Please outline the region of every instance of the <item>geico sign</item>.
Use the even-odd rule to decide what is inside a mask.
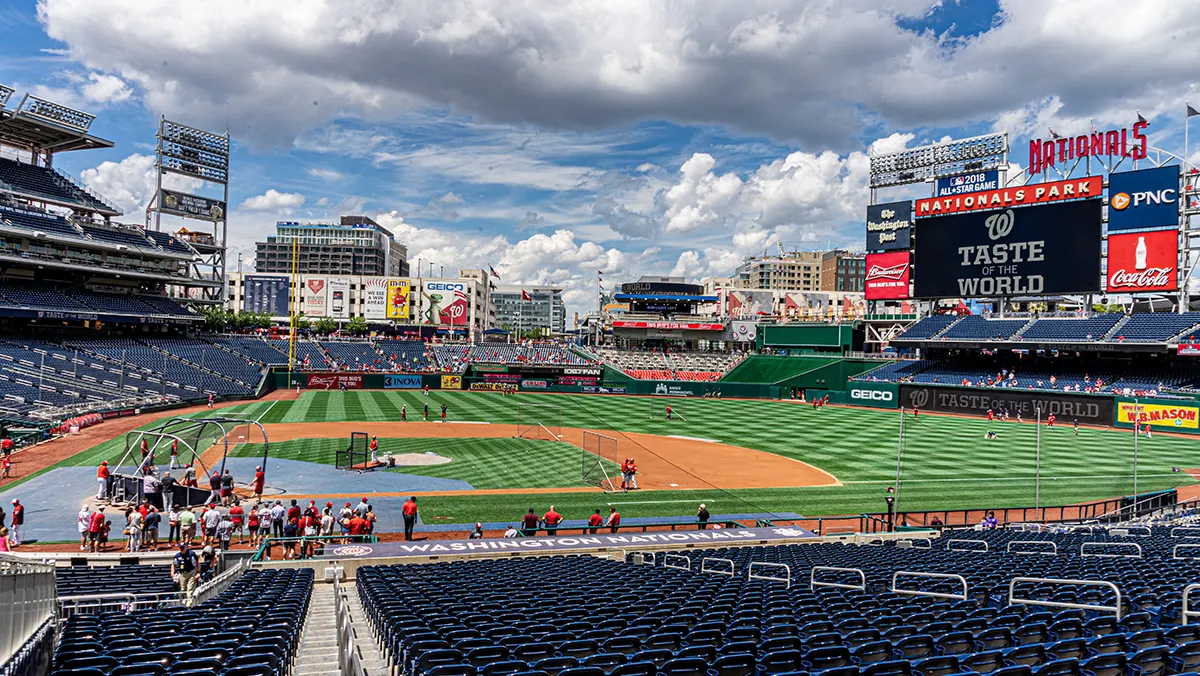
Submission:
[[[1142,191],[1130,193],[1120,192],[1111,197],[1110,205],[1114,210],[1121,211],[1131,207],[1135,208],[1145,205],[1152,205],[1169,204],[1177,201],[1177,190],[1173,188],[1167,188],[1155,191]]]
[[[450,283],[430,282],[425,284],[426,288],[433,291],[465,291],[466,287],[463,283]]]
[[[852,389],[849,396],[853,399],[861,399],[879,401],[892,401],[894,398],[894,393],[887,391],[857,389]]]

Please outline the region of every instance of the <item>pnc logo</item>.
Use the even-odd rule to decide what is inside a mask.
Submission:
[[[1123,211],[1130,205],[1131,201],[1129,194],[1122,192],[1123,193],[1118,193],[1112,196],[1110,200],[1110,206],[1117,211]]]
[[[892,401],[894,397],[893,393],[886,391],[869,390],[859,389],[854,389],[850,391],[850,398],[855,399],[882,401]]]
[[[1110,197],[1110,207],[1117,211],[1123,211],[1131,207],[1136,208],[1140,206],[1170,204],[1176,202],[1178,198],[1176,188],[1165,188],[1160,190],[1144,191],[1131,193],[1120,192]]]

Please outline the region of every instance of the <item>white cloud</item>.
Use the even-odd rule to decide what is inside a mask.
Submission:
[[[106,161],[93,168],[82,171],[79,179],[84,185],[114,204],[119,210],[138,221],[153,197],[156,186],[155,158],[150,155],[132,154],[118,162]],[[195,193],[204,185],[201,181],[168,173],[164,178],[165,188]]]
[[[310,167],[305,171],[308,175],[326,182],[335,182],[343,180],[345,177],[343,173],[333,169],[325,167]]]
[[[283,193],[269,188],[264,194],[248,198],[242,202],[241,208],[252,211],[269,212],[276,212],[286,215],[290,214],[295,209],[303,205],[305,201],[305,195],[298,193]]]
[[[80,91],[88,101],[100,104],[106,104],[124,101],[132,96],[132,90],[122,79],[112,75],[96,73],[89,73],[87,82],[81,85]]]

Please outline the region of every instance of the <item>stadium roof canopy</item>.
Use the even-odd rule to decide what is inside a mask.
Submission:
[[[68,151],[113,147],[113,142],[90,134],[88,129],[96,116],[51,102],[27,94],[15,107],[8,102],[14,90],[0,84],[0,144],[49,154]]]

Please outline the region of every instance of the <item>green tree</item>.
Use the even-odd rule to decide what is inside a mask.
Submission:
[[[346,331],[355,335],[360,335],[366,333],[368,330],[366,319],[360,316],[356,316],[349,319],[345,327]]]
[[[204,319],[205,326],[206,330],[214,332],[220,332],[225,330],[229,323],[231,313],[227,311],[224,307],[217,305],[207,305],[203,306],[199,306],[199,310]]]
[[[323,317],[316,320],[313,324],[316,333],[320,335],[328,335],[334,333],[338,328],[338,324],[336,320],[327,317]]]
[[[311,329],[312,323],[302,312],[297,315],[293,315],[293,323],[297,331],[307,331]]]
[[[266,329],[273,327],[274,322],[270,314],[264,311],[265,312],[251,313],[251,328]]]

